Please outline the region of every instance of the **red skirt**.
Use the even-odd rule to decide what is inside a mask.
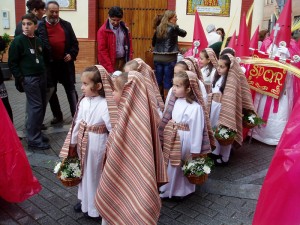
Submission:
[[[19,139],[15,129],[12,123],[0,98],[0,165],[0,197],[9,202],[21,202],[38,193],[42,188],[36,177],[33,176],[31,168],[28,160],[22,145]]]

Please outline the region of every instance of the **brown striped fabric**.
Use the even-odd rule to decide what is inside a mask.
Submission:
[[[199,83],[197,79],[196,78],[195,74],[189,71],[186,71],[189,77],[190,85],[196,98],[196,100],[202,107],[204,113],[205,119],[204,117],[205,123],[203,133],[202,145],[201,149],[201,153],[205,153],[204,154],[209,152],[216,147],[215,140],[209,117],[209,114],[208,109],[204,101],[202,93],[200,88],[199,87]]]
[[[95,65],[98,69],[100,73],[105,94],[106,102],[107,100],[109,114],[112,127],[112,129],[117,120],[118,112],[117,106],[113,98],[112,91],[113,93],[113,84],[108,72],[104,69],[104,67],[100,65]],[[68,156],[69,148],[71,140],[71,136],[73,129],[74,125],[74,121],[75,121],[77,116],[78,108],[80,102],[84,96],[82,96],[78,102],[77,104],[76,111],[75,115],[74,115],[72,123],[61,150],[59,155],[61,158],[65,158]]]
[[[84,174],[84,165],[87,147],[88,139],[88,133],[90,132],[98,134],[101,134],[108,133],[108,131],[105,125],[106,124],[98,125],[88,126],[86,122],[85,121],[81,121],[79,127],[78,135],[77,140],[78,149],[80,150],[80,155],[81,171],[82,173],[80,174]]]
[[[218,65],[218,60],[216,55],[213,49],[211,48],[205,48],[206,51],[209,57],[209,59],[212,63],[215,69],[217,69]]]
[[[113,129],[108,138],[107,145],[106,159],[95,199],[95,204],[101,216],[110,224],[130,224],[134,225],[147,224],[157,224],[158,219],[160,214],[161,202],[158,191],[159,185],[164,184],[168,181],[166,169],[164,162],[158,135],[158,126],[153,107],[150,94],[147,83],[143,75],[135,71],[130,71],[128,77],[128,81],[125,85],[119,105],[119,113],[118,122]]]
[[[164,142],[163,146],[164,152],[163,150],[165,164],[168,166],[169,161],[172,166],[180,166],[181,164],[181,145],[180,138],[178,134],[177,130],[189,131],[189,127],[188,124],[178,123],[177,124],[174,120],[170,120],[166,126],[164,130]]]
[[[212,101],[214,101],[218,103],[221,103],[222,98],[222,94],[220,93],[210,93],[209,95],[208,93],[207,101],[208,99],[207,106],[209,115],[210,117],[211,111],[211,105]]]
[[[105,98],[107,102],[110,119],[111,125],[112,127],[112,129],[117,122],[118,116],[118,108],[113,98],[113,82],[109,74],[103,66],[99,65],[95,65],[98,69],[101,75],[102,83],[104,88],[105,94]]]
[[[229,128],[237,132],[235,139],[237,146],[241,146],[243,138],[242,137],[242,105],[243,107],[242,95],[240,66],[236,58],[229,54],[227,54],[231,60],[230,69],[229,69],[225,88],[223,94],[221,102],[222,105],[218,124]]]
[[[160,94],[159,88],[157,82],[154,72],[151,67],[147,64],[140,58],[136,58],[132,60],[134,60],[139,63],[138,72],[139,72],[144,76],[147,78],[148,85],[148,89],[154,93],[153,96],[155,96],[157,100],[157,105],[160,109],[162,113],[164,110],[164,103],[162,98]],[[152,94],[151,95],[152,97]]]
[[[201,70],[197,61],[193,56],[187,56],[189,57],[185,57],[182,61],[184,61],[188,66],[189,71],[190,71],[196,74],[198,79],[202,82],[204,83],[204,80],[202,75]]]

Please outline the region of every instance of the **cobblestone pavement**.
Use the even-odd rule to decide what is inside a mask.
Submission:
[[[196,192],[179,201],[169,200],[163,200],[163,206],[161,210],[161,215],[158,224],[166,224],[175,225],[183,224],[192,225],[201,224],[218,225],[251,224],[261,186],[274,152],[275,146],[268,146],[254,140],[253,139],[251,145],[247,140],[241,149],[233,151],[230,160],[229,166],[225,167],[218,167],[213,170],[207,182],[203,186],[198,186]],[[17,204],[8,203],[0,198],[0,225],[13,225],[18,224],[25,225],[51,225],[60,224],[64,225],[91,224],[89,225],[101,223],[86,218],[80,213],[75,213],[72,208],[77,202],[77,187],[68,188],[64,187],[52,172],[53,166],[58,159],[59,152],[65,138],[71,122],[71,117],[69,107],[65,93],[61,85],[58,86],[58,94],[64,115],[64,123],[58,126],[50,126],[50,121],[52,117],[51,111],[48,105],[44,123],[49,127],[44,133],[50,138],[51,149],[44,151],[32,151],[27,148],[26,138],[23,138],[22,142],[35,176],[37,177],[43,188],[40,193],[21,203]],[[17,92],[14,86],[14,80],[4,82],[8,90],[9,98],[14,114],[14,123],[20,137],[23,136],[25,101],[25,95]],[[79,94],[80,92],[80,85],[79,82],[76,86]]]

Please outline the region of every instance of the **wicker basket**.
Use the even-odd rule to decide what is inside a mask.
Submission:
[[[61,181],[64,186],[68,187],[72,187],[77,185],[81,182],[82,178],[81,177],[77,178],[71,178],[61,179],[60,175],[61,175],[60,171],[57,176],[60,181]]]
[[[195,174],[191,174],[186,176],[189,182],[193,184],[201,185],[202,184],[208,179],[208,175],[206,174],[199,176],[193,175]]]
[[[235,136],[231,137],[227,139],[225,139],[215,136],[215,138],[216,138],[220,145],[225,146],[233,144]]]
[[[246,122],[248,121],[243,120],[243,127],[246,128],[251,129],[255,127],[256,125],[252,123]]]

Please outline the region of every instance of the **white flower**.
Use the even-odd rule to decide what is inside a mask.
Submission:
[[[228,133],[227,135],[226,133],[224,136],[225,139],[228,139],[229,137]]]
[[[211,170],[210,167],[209,167],[206,165],[203,166],[203,170],[206,174],[210,174]]]
[[[81,175],[81,171],[78,167],[76,170],[75,169],[73,173],[75,177],[80,177]]]
[[[227,133],[227,129],[223,128],[221,128],[219,132],[220,135],[223,135]]]
[[[250,122],[254,124],[255,123],[254,119],[256,116],[257,115],[253,114],[249,116],[248,119]]]
[[[187,169],[186,165],[185,164],[182,168],[183,171]]]
[[[54,171],[52,171],[56,174],[57,174],[60,168],[61,164],[61,162],[59,162],[59,164],[58,162],[54,168]]]
[[[190,162],[187,167],[187,169],[191,169],[190,168],[195,166],[195,163],[194,162]]]

